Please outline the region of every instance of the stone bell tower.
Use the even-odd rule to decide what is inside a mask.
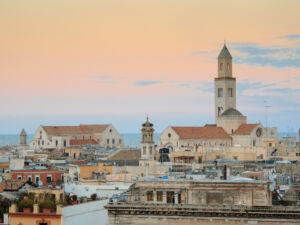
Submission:
[[[225,43],[218,57],[218,76],[215,80],[215,121],[217,121],[217,118],[225,111],[230,108],[236,109],[236,78],[232,76],[232,57],[226,45]]]
[[[27,135],[24,129],[23,128],[20,134],[20,146],[25,146],[27,143]]]
[[[147,160],[154,160],[155,155],[154,140],[154,133],[153,124],[149,122],[149,120],[148,115],[146,121],[146,122],[142,124],[142,128],[141,130],[142,134],[141,147],[141,158]]]

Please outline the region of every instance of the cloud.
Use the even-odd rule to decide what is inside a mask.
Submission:
[[[107,80],[108,79],[112,79],[112,76],[104,75],[93,75],[89,77],[92,78],[103,79]]]
[[[237,95],[242,95],[244,91],[249,90],[256,90],[268,88],[277,85],[274,83],[265,84],[261,82],[250,82],[250,81],[246,79],[239,82],[237,82]]]
[[[160,81],[138,81],[134,83],[138,86],[147,86],[159,84],[162,82]]]
[[[282,36],[282,38],[291,40],[295,40],[300,39],[300,34],[292,34],[288,35]]]
[[[259,44],[255,43],[230,43],[230,47],[237,52],[236,56],[234,60],[236,64],[243,64],[263,66],[268,66],[280,68],[289,67],[293,67],[300,68],[300,42],[292,47],[276,46],[263,46]]]
[[[270,89],[265,89],[266,92],[274,93],[289,94],[297,92],[300,92],[300,89],[284,88],[268,88]]]

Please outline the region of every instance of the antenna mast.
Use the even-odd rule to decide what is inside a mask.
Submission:
[[[267,140],[269,135],[267,134],[269,133],[268,130],[268,108],[270,108],[273,106],[268,105],[268,101],[266,100],[264,100],[265,113],[265,117],[266,129],[266,136]]]

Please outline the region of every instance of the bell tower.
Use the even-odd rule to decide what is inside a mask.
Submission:
[[[147,117],[146,122],[142,124],[142,128],[141,130],[142,134],[141,147],[141,158],[144,159],[150,160],[154,160],[155,155],[154,140],[153,134],[154,134],[153,124],[151,123],[150,122],[148,116]]]
[[[218,117],[225,111],[230,108],[236,109],[236,78],[232,76],[232,57],[225,43],[218,57],[218,76],[215,80],[215,121],[216,123]]]

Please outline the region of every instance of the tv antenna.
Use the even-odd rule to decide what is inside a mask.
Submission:
[[[268,105],[268,101],[266,100],[264,100],[265,113],[265,117],[266,131],[266,136],[268,139],[268,108],[269,108],[273,107],[270,105]]]

